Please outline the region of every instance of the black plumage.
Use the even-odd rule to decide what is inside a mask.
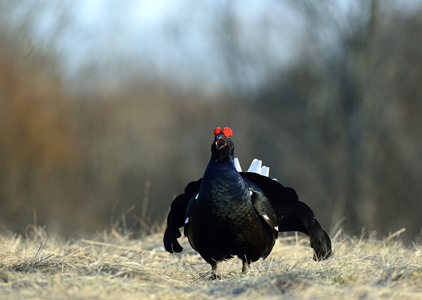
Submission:
[[[266,258],[270,253],[278,236],[278,232],[291,231],[298,231],[307,234],[310,238],[310,244],[314,251],[314,260],[320,260],[328,258],[331,254],[331,240],[315,218],[312,210],[304,203],[300,201],[294,189],[285,187],[275,180],[252,172],[238,172],[234,163],[234,145],[231,139],[233,133],[227,127],[222,130],[218,127],[214,131],[215,137],[211,147],[212,155],[203,178],[188,184],[184,192],[173,200],[167,220],[167,226],[164,236],[165,249],[170,253],[181,252],[182,248],[177,240],[181,235],[179,228],[184,227],[184,234],[188,239],[191,245],[212,267],[212,278],[217,278],[217,263],[238,256],[242,261],[242,273],[246,272],[250,263],[262,258]]]

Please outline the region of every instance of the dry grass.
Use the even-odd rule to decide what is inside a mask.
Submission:
[[[161,241],[162,233],[153,234],[139,240],[131,240],[112,230],[90,240],[83,239],[72,242],[64,242],[57,238],[46,236],[44,229],[33,227],[31,237],[0,235],[0,299],[98,299],[102,298],[121,299],[223,299],[242,298],[335,299],[372,299],[376,298],[407,299],[420,299],[422,295],[422,245],[405,247],[393,236],[384,240],[377,240],[373,236],[358,238],[347,237],[340,231],[333,239],[334,257],[324,262],[313,262],[307,239],[300,237],[280,237],[271,255],[265,261],[261,260],[253,264],[248,275],[241,276],[241,260],[233,259],[220,265],[221,280],[213,281],[206,280],[210,267],[183,240],[184,254],[172,255],[164,251]]]

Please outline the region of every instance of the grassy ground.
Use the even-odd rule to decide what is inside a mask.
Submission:
[[[271,255],[265,260],[261,260],[252,264],[249,274],[241,276],[241,261],[235,258],[220,265],[221,280],[208,281],[210,267],[183,241],[184,250],[182,254],[172,255],[164,251],[161,241],[162,233],[153,234],[138,240],[129,239],[114,231],[108,231],[91,239],[85,239],[69,242],[47,236],[43,229],[33,227],[29,237],[5,235],[0,236],[0,299],[7,299],[153,299],[271,299],[287,298],[292,299],[369,299],[422,299],[422,246],[418,244],[405,248],[395,236],[382,240],[371,237],[352,238],[339,231],[333,239],[334,256],[325,262],[314,262],[308,240],[301,236],[280,237]]]

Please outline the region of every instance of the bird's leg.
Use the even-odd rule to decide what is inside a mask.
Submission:
[[[249,264],[251,264],[245,259],[243,259],[242,262],[242,274],[247,274],[249,268]]]
[[[211,264],[212,269],[211,272],[211,277],[210,275],[209,280],[212,280],[221,279],[221,277],[218,273],[217,275],[217,263],[215,262]]]

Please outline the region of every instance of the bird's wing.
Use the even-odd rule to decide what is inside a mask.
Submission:
[[[193,217],[193,213],[195,205],[197,201],[199,195],[198,192],[195,196],[191,197],[187,207],[184,219],[184,234],[186,238],[188,235],[188,229],[190,225],[191,219]]]
[[[245,179],[245,183],[246,182],[250,191],[251,195],[250,194],[252,204],[256,212],[260,216],[264,223],[268,225],[274,232],[274,237],[277,238],[278,236],[278,230],[277,217],[273,207],[268,199],[258,187],[254,185],[251,181]]]
[[[316,219],[313,212],[309,206],[298,200],[298,197],[294,189],[282,185],[278,182],[267,177],[255,173],[241,172],[242,177],[252,182],[259,187],[268,199],[272,206],[276,214],[278,228],[279,232],[290,231],[298,231],[307,234],[310,238],[310,244],[314,251],[314,260],[320,260],[328,258],[331,254],[331,241],[328,235],[322,228]]]
[[[201,179],[190,183],[186,187],[184,193],[176,197],[172,202],[170,211],[167,218],[167,227],[165,231],[163,240],[164,244],[166,250],[171,253],[176,252],[181,252],[183,248],[181,246],[177,240],[181,235],[179,228],[184,226],[185,220],[186,211],[191,198],[195,196],[199,192],[200,184]]]

